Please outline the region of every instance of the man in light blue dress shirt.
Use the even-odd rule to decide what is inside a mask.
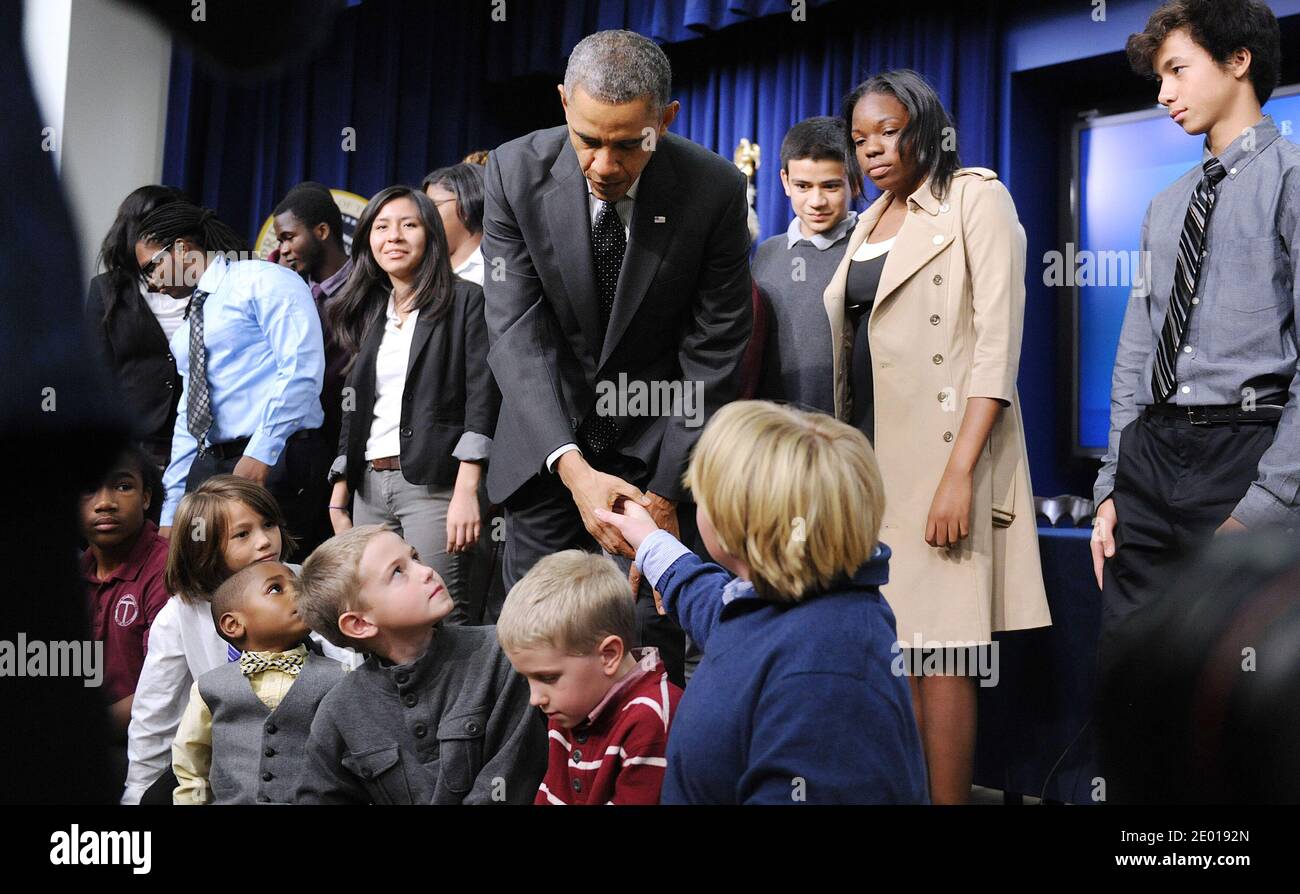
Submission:
[[[299,552],[304,555],[327,535],[329,446],[319,432],[324,418],[320,398],[325,363],[321,323],[309,288],[292,270],[260,260],[230,260],[227,254],[238,239],[209,211],[182,202],[179,207],[144,220],[136,252],[144,275],[159,291],[191,302],[186,321],[174,334],[170,342],[183,382],[169,465],[165,474],[161,527],[169,529],[182,496],[216,473],[230,473],[263,483],[280,502],[289,530],[299,539]],[[206,396],[197,382],[195,366],[205,365]],[[201,342],[192,341],[192,327],[201,325]],[[195,425],[196,411],[204,418]]]

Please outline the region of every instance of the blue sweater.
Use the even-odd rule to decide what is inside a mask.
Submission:
[[[665,606],[705,653],[683,696],[670,734],[661,804],[928,803],[925,765],[906,678],[892,673],[896,629],[894,615],[878,589],[888,580],[889,548],[883,544],[845,587],[786,607],[759,599],[750,586],[713,563],[706,563],[661,531],[644,541],[636,560],[662,595]]]

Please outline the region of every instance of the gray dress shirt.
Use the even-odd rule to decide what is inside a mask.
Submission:
[[[1231,405],[1285,393],[1285,406],[1273,443],[1259,462],[1257,478],[1231,514],[1248,527],[1300,524],[1300,383],[1296,380],[1297,356],[1296,308],[1300,301],[1300,285],[1295,274],[1300,264],[1300,147],[1281,137],[1271,117],[1244,131],[1218,158],[1228,173],[1220,185],[1206,233],[1206,246],[1186,333],[1176,364],[1177,384],[1169,401],[1181,405]],[[1153,402],[1151,383],[1154,356],[1169,303],[1183,221],[1193,192],[1204,172],[1198,164],[1152,200],[1143,222],[1140,247],[1148,268],[1134,283],[1124,319],[1113,375],[1108,450],[1093,490],[1098,505],[1113,491],[1121,431]],[[1203,159],[1211,157],[1207,141]]]

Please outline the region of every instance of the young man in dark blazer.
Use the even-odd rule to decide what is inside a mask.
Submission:
[[[709,414],[736,396],[739,364],[750,335],[752,313],[745,179],[731,163],[700,146],[667,133],[680,105],[669,100],[671,74],[667,58],[653,42],[629,31],[607,31],[588,36],[573,49],[560,93],[568,125],[535,132],[497,148],[489,160],[485,189],[484,284],[491,367],[504,397],[488,477],[489,497],[506,507],[505,583],[511,587],[539,558],[567,547],[599,548],[628,562],[633,553],[617,530],[593,514],[621,497],[640,501],[661,525],[676,531],[687,456]],[[675,682],[682,682],[682,634],[657,613],[648,587],[639,585],[638,609],[643,645],[658,646]],[[648,393],[681,395],[678,399],[637,402]]]

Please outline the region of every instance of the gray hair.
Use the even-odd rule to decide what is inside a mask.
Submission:
[[[625,30],[607,30],[588,35],[576,45],[569,56],[564,81],[565,95],[570,98],[579,86],[593,97],[606,103],[621,104],[648,96],[654,111],[659,112],[670,103],[671,67],[667,57],[659,46],[644,36]]]

